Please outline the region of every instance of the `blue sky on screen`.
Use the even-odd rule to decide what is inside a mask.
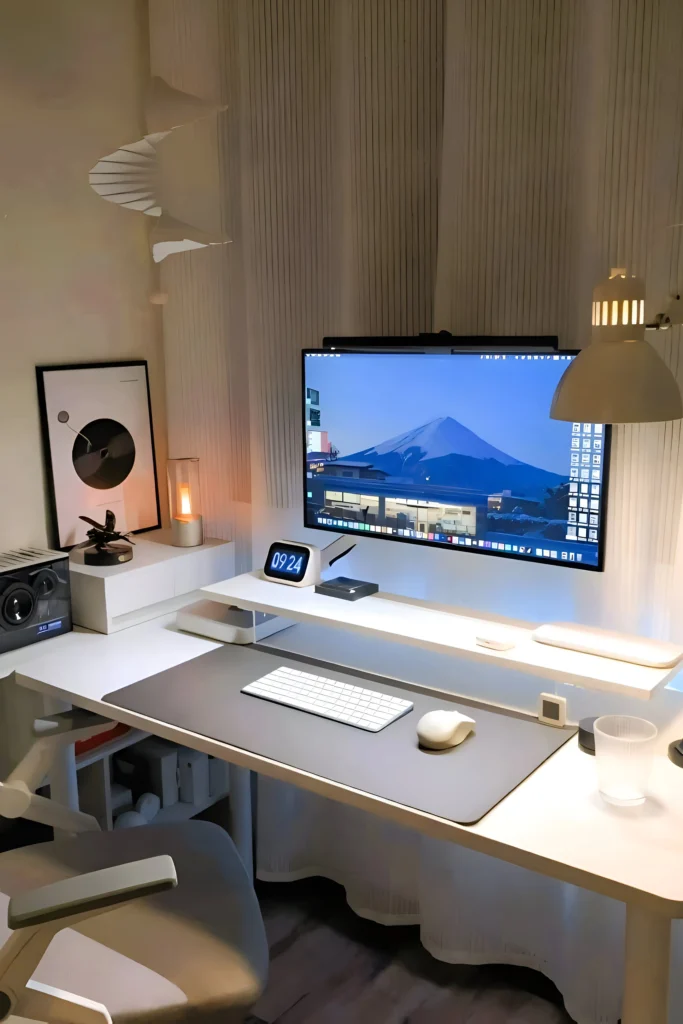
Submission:
[[[321,391],[322,427],[343,456],[365,449],[444,415],[454,418],[490,444],[521,461],[557,473],[566,474],[572,424],[550,420],[549,409],[554,390],[568,363],[561,360],[516,360],[509,355],[505,360],[482,360],[478,354],[447,355],[437,354],[342,354],[337,358],[306,358],[306,384]]]

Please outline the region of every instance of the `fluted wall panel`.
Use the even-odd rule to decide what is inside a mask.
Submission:
[[[210,247],[167,259],[163,265],[163,287],[168,290],[169,298],[164,310],[164,335],[167,393],[171,414],[169,418],[169,453],[171,457],[199,456],[206,535],[236,540],[240,566],[246,568],[250,560],[250,507],[251,503],[248,426],[248,406],[246,350],[228,345],[229,329],[233,317],[230,302],[231,275],[224,256]]]
[[[232,504],[253,501],[253,509],[295,507],[301,503],[300,350],[319,345],[324,334],[413,333],[430,329],[435,275],[442,97],[443,0],[152,0],[150,7],[152,70],[178,88],[230,104],[226,114],[180,130],[171,137],[164,177],[174,216],[208,229],[217,215],[233,241],[225,250],[206,250],[165,261],[161,268],[162,285],[171,295],[165,311],[167,375],[172,449],[194,447],[206,463],[207,489],[217,510],[212,520],[223,533],[234,529]],[[211,382],[201,382],[201,367],[214,366]]]
[[[152,70],[180,88],[229,103],[229,111],[188,131],[187,157],[166,175],[178,217],[203,223],[219,217],[233,244],[170,258],[161,265],[162,282],[170,296],[164,315],[171,448],[201,454],[211,521],[219,535],[238,536],[243,566],[249,561],[249,528],[297,518],[300,505],[300,431],[299,352],[329,334],[411,334],[437,327],[468,334],[558,334],[565,347],[588,342],[591,289],[614,265],[647,275],[648,318],[665,308],[668,293],[683,286],[683,229],[668,226],[683,222],[683,4],[676,0],[315,0],[150,0]],[[615,428],[606,574],[562,574],[562,600],[571,592],[575,616],[683,638],[682,444],[680,423]],[[680,328],[650,338],[683,383]],[[541,584],[551,600],[556,577],[546,573]],[[488,580],[486,568],[466,568]]]
[[[607,4],[610,16],[600,20],[600,3],[589,15],[589,23],[602,45],[596,58],[601,61],[601,89],[595,98],[598,111],[602,106],[604,129],[591,152],[597,208],[595,243],[602,277],[610,266],[625,266],[630,272],[645,275],[647,269],[648,235],[653,203],[652,185],[653,105],[657,41],[653,26],[659,12],[659,2],[631,0],[625,4]],[[661,427],[654,425],[621,426],[614,429],[607,561],[609,576],[605,597],[607,622],[627,624],[627,628],[639,628],[653,607],[644,600],[652,572],[652,537],[647,521],[655,525],[657,496],[653,493],[657,469],[648,457]],[[643,497],[648,496],[646,513]]]
[[[241,206],[239,68],[223,39],[236,39],[235,5],[211,0],[149,0],[151,70],[174,87],[229,106],[227,111],[176,130],[161,147],[165,202],[172,216],[210,231],[223,231],[232,243],[175,255],[160,264],[160,286],[169,295],[164,310],[164,341],[167,387],[169,450],[170,456],[200,456],[206,532],[211,536],[236,540],[238,569],[249,568],[251,553],[251,455],[249,421],[249,386]]]
[[[329,5],[313,0],[279,3],[257,0],[240,8],[240,40],[244,47],[242,55],[242,107],[245,132],[245,216],[249,226],[245,239],[250,379],[256,505],[290,506],[299,496],[295,471],[301,450],[301,409],[298,353],[303,347],[318,345],[330,320],[332,268],[335,256],[333,245],[333,133],[331,75],[332,40]]]
[[[542,0],[447,0],[443,156],[439,221],[439,257],[435,309],[436,327],[467,334],[560,334],[565,345],[576,340],[575,282],[580,232],[577,214],[581,200],[579,167],[582,126],[578,115],[583,4]]]
[[[301,412],[299,352],[303,347],[319,345],[324,334],[406,334],[430,329],[436,253],[437,177],[440,156],[442,4],[433,0],[255,0],[240,7],[243,72],[242,106],[245,131],[245,213],[251,229],[245,236],[250,349],[252,434],[257,453],[254,465],[256,503],[285,508],[300,504]]]
[[[589,8],[588,26],[602,43],[602,90],[595,98],[596,107],[602,104],[605,130],[595,141],[593,151],[597,200],[596,253],[602,277],[610,266],[623,266],[647,278],[647,320],[665,308],[670,290],[677,289],[682,237],[667,226],[683,218],[683,189],[681,183],[681,159],[683,140],[683,73],[679,56],[683,37],[683,6],[675,0],[612,0]],[[606,584],[603,599],[605,621],[628,629],[683,639],[683,620],[677,596],[682,556],[678,522],[683,498],[683,465],[681,461],[681,422],[619,426],[614,431]],[[680,350],[680,327],[665,334],[647,336],[683,384]]]
[[[338,155],[348,154],[348,168],[342,163],[337,174],[341,184],[348,174],[343,220],[349,227],[350,240],[344,272],[346,304],[337,314],[353,334],[404,335],[431,330],[437,248],[438,190],[443,112],[443,4],[432,0],[355,0],[335,6],[337,49],[337,108],[344,107],[343,132],[338,141]]]
[[[680,288],[682,232],[665,226],[682,220],[683,77],[680,57],[683,28],[683,5],[675,0],[594,0],[548,3],[538,0],[448,0],[443,144],[435,323],[457,333],[558,334],[562,346],[580,347],[589,341],[590,289],[616,265],[647,277],[649,318],[665,307],[667,294]],[[574,581],[577,616],[648,633],[683,635],[680,518],[683,489],[680,423],[617,426],[614,431],[606,574],[592,588]],[[648,336],[680,378],[679,328],[664,336]]]

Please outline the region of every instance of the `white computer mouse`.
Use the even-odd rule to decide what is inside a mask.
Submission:
[[[422,716],[417,724],[417,733],[420,745],[429,749],[446,749],[460,744],[470,733],[473,729],[475,724],[474,720],[455,711],[443,710],[439,709],[428,713]]]

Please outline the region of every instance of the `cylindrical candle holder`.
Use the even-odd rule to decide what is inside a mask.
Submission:
[[[199,470],[199,459],[195,458],[168,459],[167,470],[171,526],[171,541],[173,546],[186,547],[197,546],[203,544],[203,527]]]

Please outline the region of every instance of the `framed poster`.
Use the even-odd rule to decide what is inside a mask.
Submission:
[[[54,547],[67,549],[85,540],[88,527],[78,516],[85,515],[103,523],[108,509],[115,513],[117,531],[140,532],[157,528],[161,523],[147,367],[146,360],[64,366],[43,366],[36,369],[47,482],[51,506]]]

